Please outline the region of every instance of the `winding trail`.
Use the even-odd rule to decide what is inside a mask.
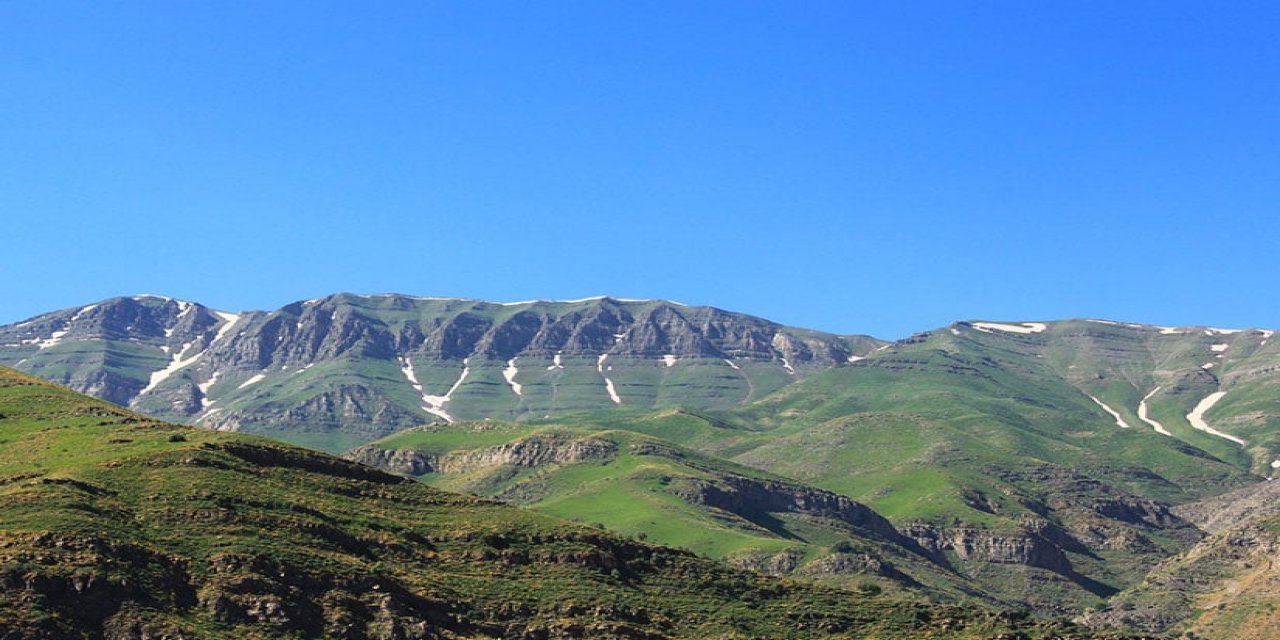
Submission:
[[[1226,392],[1219,391],[1211,394],[1200,401],[1192,411],[1186,417],[1193,428],[1234,442],[1243,447],[1248,445],[1247,440],[1217,430],[1206,423],[1203,415],[1225,396]]]
[[[1138,417],[1144,422],[1152,426],[1157,433],[1168,436],[1174,435],[1166,429],[1161,423],[1151,418],[1149,414],[1148,400],[1162,388],[1158,386],[1145,395],[1140,402],[1138,409]]]

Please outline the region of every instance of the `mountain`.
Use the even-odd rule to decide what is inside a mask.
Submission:
[[[485,421],[417,427],[354,449],[348,458],[416,478],[435,487],[490,497],[654,542],[687,549],[764,573],[794,575],[851,589],[902,592],[950,599],[987,600],[979,588],[952,572],[944,556],[926,551],[876,512],[842,495],[704,455],[658,438],[620,430],[596,431],[572,427]]]
[[[1271,330],[1153,326],[1102,320],[964,321],[891,343],[790,328],[739,314],[660,301],[593,300],[510,304],[342,294],[265,312],[231,314],[163,298],[120,299],[54,313],[0,329],[0,360],[144,410],[218,429],[257,431],[335,450],[387,438],[352,454],[385,466],[423,455],[494,462],[410,473],[434,484],[467,490],[690,548],[745,566],[856,586],[863,579],[892,590],[917,588],[899,577],[877,574],[872,561],[844,562],[835,546],[846,533],[856,554],[889,565],[929,590],[1021,604],[1045,614],[1073,614],[1141,583],[1151,569],[1215,536],[1182,507],[1260,482],[1280,469],[1280,352]],[[679,487],[730,487],[765,480],[823,501],[845,499],[881,514],[905,540],[873,540],[846,522],[784,500],[755,511],[726,509],[705,499],[714,492],[674,491],[640,469],[682,480]],[[575,460],[574,448],[589,440],[614,449],[609,456]],[[601,496],[623,497],[628,508],[665,517],[628,517],[629,509],[600,509]],[[520,464],[514,452],[532,446],[549,464]],[[676,456],[636,455],[646,441]],[[841,571],[822,572],[828,557],[838,558]],[[713,533],[696,540],[689,532],[697,527]]]
[[[1206,534],[1174,507],[1256,482],[1272,468],[1280,409],[1276,404],[1280,353],[1267,332],[1140,326],[1088,320],[1035,323],[964,322],[905,339],[860,359],[811,376],[739,408],[700,412],[616,410],[560,416],[553,421],[529,421],[602,431],[630,430],[841,495],[872,507],[929,552],[946,556],[950,565],[994,598],[1021,602],[1038,610],[1062,613],[1099,604],[1108,596],[1140,581],[1161,560],[1189,549]],[[1221,400],[1209,411],[1202,410],[1205,397]],[[1216,432],[1197,429],[1195,417]],[[483,443],[462,443],[460,447],[480,449]]]
[[[441,491],[337,458],[255,437],[165,424],[0,366],[0,637],[17,639],[302,638],[390,639],[433,638],[1004,638],[1121,637],[1018,616],[802,586],[732,569],[681,551],[639,543],[500,504]]]
[[[491,303],[472,300],[341,294],[294,303],[275,311],[230,313],[160,296],[119,298],[54,312],[0,328],[0,363],[154,416],[215,429],[259,432],[335,452],[416,424],[487,418],[520,419],[616,405],[654,407],[680,404],[695,407],[725,407],[750,402],[805,376],[862,356],[885,343],[865,336],[842,336],[786,327],[758,318],[707,307],[691,307],[665,301],[601,298],[564,302]]]

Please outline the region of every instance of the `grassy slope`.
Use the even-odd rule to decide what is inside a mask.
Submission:
[[[563,448],[576,440],[612,444],[616,452],[601,458],[533,467],[494,463],[475,468],[428,472],[417,479],[440,488],[495,497],[564,518],[602,526],[612,531],[748,566],[767,566],[772,558],[796,557],[799,572],[824,583],[863,588],[872,585],[894,592],[916,583],[928,586],[912,592],[969,599],[979,591],[974,585],[900,544],[869,531],[825,519],[792,513],[740,514],[689,500],[689,489],[695,483],[719,483],[744,478],[808,488],[772,474],[697,453],[662,440],[627,431],[592,431],[564,426],[485,422],[408,430],[369,445],[392,450],[412,450],[438,458],[471,454],[533,440],[553,441]],[[892,567],[893,571],[820,572],[816,569],[825,561],[871,557]]]
[[[1075,321],[1053,324],[1047,334],[985,334],[964,326],[920,336],[854,364],[810,377],[742,409],[728,411],[596,412],[564,417],[558,421],[590,428],[627,429],[666,438],[693,448],[848,495],[901,523],[924,522],[940,526],[974,526],[1005,532],[1020,530],[1024,519],[1043,515],[1078,531],[1106,525],[1112,535],[1129,535],[1085,508],[1072,508],[1083,480],[1102,482],[1100,489],[1172,502],[1185,502],[1257,480],[1245,470],[1255,465],[1240,447],[1179,425],[1184,409],[1171,405],[1176,395],[1151,401],[1179,438],[1160,436],[1132,415],[1144,391],[1164,383],[1193,403],[1214,389],[1195,387],[1201,364],[1222,337],[1199,334],[1162,335],[1158,331]],[[1134,530],[1155,545],[1139,557],[1125,550],[1094,549],[1091,553],[1070,555],[1077,569],[1116,589],[1134,583],[1158,556],[1183,550],[1189,541],[1148,530]],[[1098,599],[1070,584],[1057,593],[1037,579],[996,577],[990,581],[1010,594],[1031,589],[1085,605]],[[1100,395],[1114,406],[1125,407],[1132,428],[1122,429],[1085,394]],[[1229,350],[1219,367],[1257,366],[1257,354],[1239,347],[1239,364]],[[1245,396],[1242,390],[1271,382],[1260,378],[1231,387],[1226,400]],[[1280,411],[1270,409],[1252,423],[1273,422]],[[1236,334],[1237,341],[1258,343],[1258,334]],[[1057,485],[1045,485],[1044,475],[1063,477]]]
[[[399,637],[436,633],[443,637],[505,637],[531,631],[561,637],[991,637],[1024,623],[1009,618],[801,587],[740,572],[682,553],[635,543],[509,507],[442,492],[323,455],[240,435],[198,431],[158,422],[0,368],[0,608],[0,636],[30,638],[93,638],[108,634],[218,638]],[[1052,630],[1034,625],[1026,631],[1037,637]]]

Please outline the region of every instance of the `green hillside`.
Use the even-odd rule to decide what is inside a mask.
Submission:
[[[878,514],[848,498],[724,460],[700,454],[667,441],[627,431],[593,431],[580,428],[485,421],[411,429],[353,450],[348,457],[408,475],[439,488],[491,497],[661,544],[679,547],[758,571],[799,575],[815,581],[856,589],[872,589],[952,599],[982,598],[980,590],[950,570],[944,558],[926,552]]]
[[[964,638],[1089,636],[1060,624],[1034,623],[1021,618],[800,586],[734,570],[686,553],[629,541],[593,529],[477,499],[447,493],[339,459],[246,436],[195,430],[158,422],[5,369],[0,371],[0,637],[11,638],[579,638],[816,638]]]
[[[872,507],[925,547],[947,554],[955,568],[994,595],[1052,611],[1093,605],[1138,580],[1161,559],[1186,549],[1204,534],[1169,511],[1169,507],[1258,481],[1252,471],[1269,470],[1280,412],[1275,400],[1274,345],[1265,344],[1268,333],[1130,326],[1093,320],[1032,324],[1043,329],[1025,333],[988,327],[1024,326],[965,322],[899,342],[864,359],[806,378],[744,408],[718,411],[600,412],[563,416],[555,422],[587,429],[629,430],[667,439],[687,447],[851,497]],[[1225,394],[1205,419],[1250,439],[1247,447],[1191,427],[1186,415],[1208,394],[1225,390]],[[1137,405],[1157,385],[1166,390],[1149,398],[1147,417],[1162,422],[1171,435],[1161,434],[1139,418]]]

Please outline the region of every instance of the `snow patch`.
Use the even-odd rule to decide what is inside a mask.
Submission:
[[[41,350],[58,345],[62,342],[62,338],[68,333],[68,330],[63,330],[55,331],[51,333],[49,338],[45,339],[36,338],[32,339],[22,340],[22,344],[34,344]]]
[[[456,420],[446,411],[445,406],[451,399],[452,394],[457,390],[469,374],[469,358],[463,360],[463,368],[459,377],[443,396],[431,395],[425,392],[422,385],[418,380],[411,361],[408,357],[402,357],[400,361],[402,374],[415,390],[420,393],[423,404],[421,409],[444,420],[448,423],[452,423]]]
[[[1157,433],[1168,436],[1174,435],[1166,429],[1161,423],[1151,418],[1149,414],[1148,400],[1162,388],[1158,386],[1153,389],[1141,399],[1138,409],[1138,417],[1144,422],[1152,426]]]
[[[518,396],[522,396],[522,385],[515,380],[518,370],[516,363],[519,357],[515,357],[508,361],[506,368],[501,372],[504,378],[513,391]]]
[[[723,361],[731,368],[735,370],[740,370],[740,367],[733,362],[732,360],[726,359]]]
[[[1270,466],[1274,469],[1280,469],[1280,459],[1277,459],[1272,462]]]
[[[1139,329],[1144,328],[1144,325],[1133,323],[1121,322],[1099,319],[1089,319],[1086,321],[1095,323],[1116,326],[1120,326],[1130,328],[1135,328]]]
[[[603,378],[605,383],[607,393],[612,402],[616,404],[622,404],[622,400],[618,394],[612,381],[609,377],[605,375],[605,369],[604,364],[609,355],[602,354],[598,357],[597,364],[597,370]]]
[[[215,314],[225,322],[218,330],[213,340],[209,346],[211,346],[224,338],[236,324],[240,320],[240,315],[219,311],[214,311]]]
[[[201,401],[202,408],[207,408],[215,402],[207,397],[209,390],[217,381],[221,372],[214,372],[213,376],[208,381],[196,384],[202,396]]]
[[[949,329],[951,333],[956,336],[960,336],[964,334],[956,328],[953,327]]]
[[[1241,329],[1231,329],[1211,328],[1207,328],[1205,331],[1206,335],[1228,335],[1240,333],[1244,330]]]
[[[865,357],[854,355],[848,357],[847,361],[851,363],[867,359]]]
[[[1243,439],[1217,430],[1208,425],[1204,419],[1204,414],[1212,408],[1227,392],[1219,391],[1211,394],[1200,401],[1192,411],[1186,416],[1191,425],[1198,430],[1232,441],[1242,446],[1247,446],[1247,441]]]
[[[1042,332],[1047,329],[1047,324],[1035,322],[1026,322],[1018,324],[1010,324],[986,322],[973,323],[974,327],[989,333],[993,330],[1023,334],[1029,334]]]
[[[1123,428],[1130,428],[1130,426],[1125,422],[1120,414],[1115,410],[1096,397],[1087,394],[1091,399],[1114,418],[1117,425]]]
[[[547,370],[565,369],[562,363],[562,357],[560,352],[557,352],[553,357],[553,361],[552,365],[548,366]]]
[[[78,320],[83,316],[94,309],[99,305],[96,304],[93,304],[86,306],[77,311],[77,313],[72,316],[69,322],[74,322]]]
[[[1225,343],[1220,344],[1215,344],[1210,347],[1211,351],[1218,353],[1224,352],[1228,349],[1230,345]]]
[[[1175,335],[1187,333],[1189,332],[1184,331],[1177,327],[1160,326],[1159,329],[1160,329],[1159,333],[1162,335]]]
[[[782,357],[781,360],[783,368],[791,375],[796,375],[796,372],[786,357]]]
[[[667,354],[662,356],[665,367],[671,367],[675,365],[678,360],[678,356],[671,354]]]
[[[1201,368],[1206,370],[1210,369],[1214,367],[1216,363],[1212,362],[1201,364]]]
[[[264,373],[256,374],[238,386],[236,390],[243,389],[257,383],[261,381],[266,377]]]
[[[140,391],[138,395],[142,395],[153,389],[159,384],[179,370],[196,362],[203,353],[203,351],[198,351],[189,357],[184,357],[191,348],[196,345],[196,341],[186,343],[178,353],[173,355],[171,361],[165,368],[151,373],[148,384]]]

